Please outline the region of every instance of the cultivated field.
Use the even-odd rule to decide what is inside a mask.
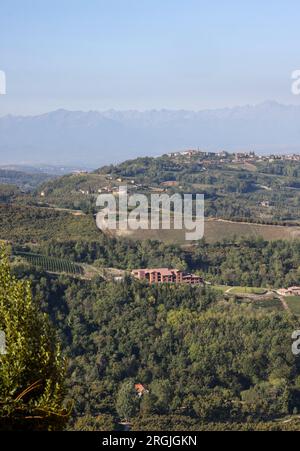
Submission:
[[[75,216],[73,211],[65,210],[61,211],[56,209],[13,205],[0,205],[0,239],[8,241],[18,241],[24,243],[34,243],[53,239],[62,240],[92,240],[96,241],[101,231],[97,228],[95,219],[91,214]],[[226,239],[232,239],[236,237],[261,237],[269,241],[282,239],[287,240],[300,239],[300,226],[288,226],[264,225],[229,221],[220,219],[206,219],[204,237],[207,242],[212,243]],[[149,239],[161,241],[170,244],[194,244],[185,240],[185,230],[153,230],[121,231],[117,230],[111,233],[136,240],[142,240]]]
[[[212,243],[226,239],[231,239],[235,237],[247,236],[254,237],[261,237],[269,241],[282,239],[287,240],[300,239],[300,227],[288,227],[272,225],[264,225],[248,223],[236,222],[218,219],[209,219],[205,221],[205,228],[204,237],[206,241]],[[119,236],[126,236],[130,238],[139,240],[146,239],[150,239],[159,240],[168,243],[187,244],[185,237],[185,231],[179,230],[138,230],[136,231],[118,231],[115,233]]]
[[[83,270],[82,266],[67,259],[61,259],[42,255],[30,253],[21,252],[17,252],[15,255],[23,258],[30,263],[30,264],[48,272],[58,273],[62,273],[74,275],[83,275]]]

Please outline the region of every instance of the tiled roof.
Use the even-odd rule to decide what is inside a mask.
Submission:
[[[145,390],[145,388],[142,384],[138,383],[140,384],[135,384],[135,390],[140,393],[144,392]]]
[[[176,274],[180,271],[176,269],[162,268],[154,268],[148,269],[150,268],[146,268],[144,269],[135,269],[134,272],[138,272],[153,273],[160,273],[163,275],[171,275]]]

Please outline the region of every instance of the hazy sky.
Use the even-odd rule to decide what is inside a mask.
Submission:
[[[0,15],[0,68],[7,73],[7,96],[0,96],[0,115],[9,113],[22,114],[34,114],[59,108],[88,110],[119,109],[198,109],[257,103],[269,99],[287,103],[300,103],[300,97],[291,96],[291,71],[300,68],[300,0],[209,0],[1,0]]]

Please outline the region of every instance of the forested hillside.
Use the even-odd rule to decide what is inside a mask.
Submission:
[[[170,429],[182,428],[195,429],[213,427],[213,423],[219,423],[219,428],[234,428],[234,424],[249,422],[257,423],[257,427],[297,412],[300,407],[299,362],[291,353],[291,331],[297,327],[297,321],[287,313],[254,308],[231,301],[224,301],[221,293],[212,289],[174,286],[151,286],[128,280],[118,284],[104,282],[96,279],[89,283],[64,277],[54,278],[32,270],[28,276],[32,281],[36,298],[49,314],[59,333],[65,352],[69,360],[68,379],[68,396],[74,403],[74,416],[69,428],[86,427],[105,428],[108,423],[117,427],[118,422],[127,417],[138,428],[152,424],[152,428],[159,429],[167,417]],[[144,384],[148,392],[139,399],[134,389],[136,383]],[[15,267],[19,277],[27,274],[22,267]]]
[[[237,286],[276,287],[293,285],[299,283],[300,271],[300,241],[289,242],[285,241],[278,241],[268,242],[260,238],[253,239],[245,238],[219,242],[212,244],[201,241],[192,248],[184,248],[174,245],[168,245],[155,241],[145,241],[135,242],[131,240],[111,238],[102,234],[97,242],[71,241],[59,242],[51,241],[40,246],[40,252],[46,255],[60,258],[67,257],[75,261],[93,264],[99,267],[116,267],[130,271],[135,268],[144,267],[159,267],[166,266],[180,268],[198,272],[208,281],[215,284]]]

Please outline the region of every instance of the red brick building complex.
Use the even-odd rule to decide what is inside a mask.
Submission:
[[[147,280],[151,283],[157,284],[162,283],[188,284],[195,285],[204,285],[204,280],[199,276],[193,275],[195,274],[186,273],[176,269],[162,268],[154,268],[148,269],[136,269],[132,271],[132,275],[136,278],[142,280]]]

